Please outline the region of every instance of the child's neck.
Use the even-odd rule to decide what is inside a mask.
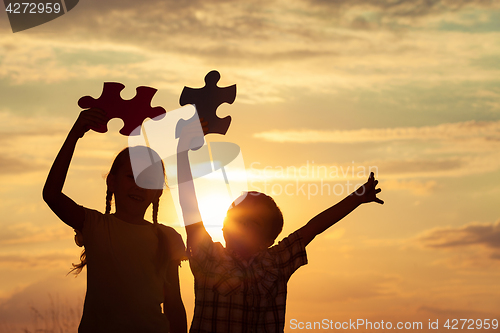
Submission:
[[[241,246],[231,246],[231,244],[226,244],[226,248],[233,253],[237,257],[245,261],[249,261],[263,249],[257,248],[248,248]]]
[[[141,225],[149,224],[151,223],[145,220],[144,219],[144,214],[132,214],[119,210],[117,210],[114,214],[115,217],[125,222],[132,224],[136,224]]]

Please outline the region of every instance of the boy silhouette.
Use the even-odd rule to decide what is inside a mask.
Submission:
[[[283,332],[285,321],[287,283],[292,274],[301,266],[307,263],[305,247],[318,235],[336,223],[362,204],[371,202],[384,203],[376,196],[382,189],[376,189],[378,182],[371,173],[367,182],[343,200],[314,217],[305,225],[281,241],[276,246],[272,246],[283,227],[283,216],[273,199],[265,194],[257,192],[247,192],[234,201],[229,209],[223,225],[223,234],[226,244],[225,248],[219,243],[214,243],[204,227],[198,207],[188,156],[191,138],[196,137],[195,125],[184,127],[179,140],[177,159],[179,191],[179,197],[187,234],[187,244],[191,269],[195,280],[195,307],[190,332]]]

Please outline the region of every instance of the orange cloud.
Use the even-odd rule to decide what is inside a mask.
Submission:
[[[500,121],[493,121],[489,122],[485,121],[466,121],[468,122],[448,123],[432,126],[371,129],[365,129],[342,131],[295,130],[278,130],[256,133],[255,132],[254,137],[273,142],[312,143],[348,143],[371,142],[379,142],[405,140],[422,140],[427,141],[432,140],[455,141],[478,140],[491,143],[500,142]]]
[[[391,190],[397,191],[400,190],[406,190],[416,195],[427,195],[431,193],[436,189],[437,185],[436,181],[429,181],[407,180],[388,180],[383,182],[384,191]]]
[[[490,251],[490,259],[500,260],[500,219],[496,223],[470,223],[460,227],[435,228],[426,232],[418,237],[417,239],[419,243],[428,248],[439,249],[453,249],[469,247],[481,247]]]
[[[433,306],[422,306],[417,309],[417,312],[422,312],[434,316],[443,317],[447,319],[450,318],[495,318],[497,315],[491,312],[473,311],[472,310],[444,308]]]
[[[33,255],[13,254],[1,254],[0,256],[1,268],[18,269],[52,267],[56,266],[67,269],[68,273],[72,267],[71,263],[79,262],[77,253],[73,254],[57,252],[51,252],[49,253]]]
[[[42,226],[29,223],[14,223],[16,224],[11,224],[4,227],[0,236],[0,245],[22,244],[45,243],[64,239],[68,239],[68,235],[70,232],[69,228],[61,223],[56,225],[48,226],[46,225]]]

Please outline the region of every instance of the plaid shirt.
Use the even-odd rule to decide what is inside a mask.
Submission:
[[[287,289],[287,283],[291,275],[301,266],[307,264],[305,245],[297,232],[290,235],[274,246],[260,252],[248,262],[243,261],[232,254],[219,243],[214,243],[208,235],[203,240],[196,249],[191,250],[190,264],[195,280],[195,310],[190,332],[284,332]]]

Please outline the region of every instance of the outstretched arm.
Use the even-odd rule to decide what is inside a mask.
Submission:
[[[375,202],[381,204],[385,203],[376,196],[381,190],[375,188],[379,182],[375,180],[373,172],[372,172],[369,177],[368,181],[354,192],[335,205],[331,207],[314,217],[303,227],[299,229],[300,234],[306,246],[315,238],[313,237],[323,232],[346,216],[360,205],[364,203]]]
[[[194,122],[183,127],[177,149],[177,170],[179,193],[179,199],[183,215],[187,235],[187,239],[188,248],[196,248],[199,242],[209,235],[203,225],[196,195],[188,154],[190,147],[191,140],[199,134],[199,125]],[[202,122],[203,131],[207,130],[208,122]]]
[[[65,223],[77,230],[82,230],[84,219],[84,210],[71,199],[62,192],[68,170],[77,142],[90,128],[106,122],[103,110],[91,109],[81,112],[77,120],[70,131],[51,168],[43,189],[43,199],[57,216]]]

